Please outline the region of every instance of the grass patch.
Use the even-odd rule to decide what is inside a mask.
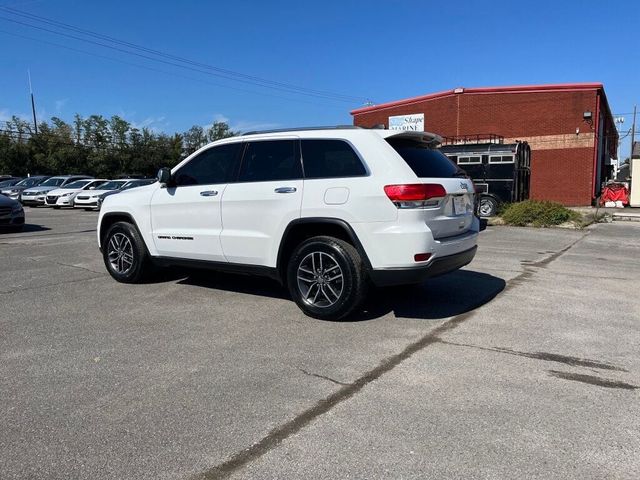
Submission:
[[[582,225],[582,217],[579,213],[569,209],[558,203],[554,202],[546,201],[526,200],[526,201],[515,203],[508,205],[502,213],[502,218],[507,225],[522,226],[546,227],[555,226],[570,222],[579,227]]]

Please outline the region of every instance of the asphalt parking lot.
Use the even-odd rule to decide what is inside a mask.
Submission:
[[[299,478],[485,478],[640,479],[640,223],[624,222],[598,225],[583,231],[491,227],[482,234],[478,256],[465,270],[431,280],[419,288],[377,291],[354,321],[335,323],[305,318],[280,287],[269,280],[198,271],[168,271],[152,283],[131,286],[116,283],[106,273],[95,242],[96,212],[27,209],[27,231],[0,236],[0,478],[94,479]]]

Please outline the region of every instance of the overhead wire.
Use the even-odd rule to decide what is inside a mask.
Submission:
[[[311,89],[307,87],[302,87],[286,83],[271,80],[256,76],[214,66],[176,55],[171,54],[106,35],[65,23],[22,11],[12,8],[0,6],[0,8],[14,15],[20,16],[85,35],[104,40],[134,49],[139,50],[159,56],[229,75],[235,76],[262,83],[298,90],[302,92],[310,92],[340,98],[349,101],[362,101],[364,97],[348,95],[322,90]]]
[[[230,80],[254,85],[264,88],[274,89],[292,94],[302,95],[325,99],[330,99],[350,103],[366,101],[365,97],[357,97],[320,90],[312,89],[270,80],[217,67],[145,47],[67,24],[23,12],[10,8],[0,6],[0,9],[7,13],[61,29],[74,32],[92,38],[86,38],[73,34],[55,30],[14,18],[0,17],[1,20],[10,22],[101,47],[110,49],[149,60],[189,70]]]
[[[0,29],[1,33],[54,46],[71,51],[124,64],[138,68],[173,76],[210,85],[259,96],[266,96],[274,98],[317,106],[326,107],[327,103],[319,103],[308,99],[294,98],[283,96],[268,92],[259,92],[255,91],[214,82],[210,80],[199,78],[189,76],[136,63],[109,56],[96,53],[45,40]],[[326,99],[325,101],[338,101],[336,100]]]

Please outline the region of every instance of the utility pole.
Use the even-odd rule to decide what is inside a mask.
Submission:
[[[35,134],[37,135],[38,134],[37,121],[35,107],[34,96],[33,94],[31,81],[30,70],[28,70],[28,77],[30,93],[33,118]]]
[[[633,117],[633,121],[631,131],[631,149],[629,159],[629,164],[630,166],[632,162],[634,143],[635,138],[636,120],[636,105],[634,105]]]

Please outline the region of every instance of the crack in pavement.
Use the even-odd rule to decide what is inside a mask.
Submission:
[[[497,347],[485,347],[478,345],[459,343],[449,341],[441,340],[440,343],[448,345],[470,348],[481,350],[518,356],[539,360],[560,363],[571,366],[609,370],[624,372],[628,372],[628,370],[609,363],[591,359],[568,356],[559,354],[540,352],[527,352],[519,351],[507,348]]]
[[[53,260],[49,260],[53,263],[62,266],[79,269],[85,271],[103,276],[107,276],[107,274],[103,272],[100,272],[89,269],[78,265],[68,264],[60,262]],[[41,261],[30,257],[28,259],[36,262],[40,262]]]
[[[327,376],[325,376],[313,373],[308,372],[305,370],[301,368],[297,368],[298,370],[307,375],[310,376],[326,380],[338,385],[345,386],[351,385],[348,383],[346,383],[335,380]]]
[[[269,452],[288,438],[297,433],[316,419],[331,410],[339,404],[349,399],[358,393],[366,386],[411,357],[416,353],[423,350],[429,346],[440,342],[439,336],[458,327],[477,313],[477,308],[451,318],[407,346],[400,352],[384,359],[375,367],[362,375],[352,383],[343,386],[335,392],[299,414],[289,421],[273,429],[265,436],[251,446],[233,455],[227,460],[207,470],[192,477],[193,479],[208,480],[227,478],[238,470]],[[534,267],[544,268],[561,256],[589,234],[588,232],[566,247],[541,260],[523,265],[524,271],[507,282],[505,288],[486,301],[499,296],[521,284],[536,273]]]

